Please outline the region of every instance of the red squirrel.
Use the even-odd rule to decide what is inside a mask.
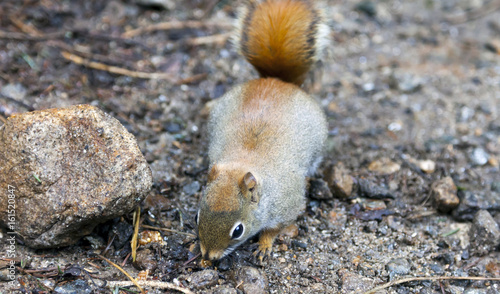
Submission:
[[[260,77],[235,87],[216,101],[211,111],[208,124],[209,134],[209,168],[207,185],[200,201],[197,217],[198,233],[202,258],[206,260],[216,260],[224,257],[249,238],[260,233],[258,250],[254,254],[261,259],[270,254],[274,240],[281,230],[294,222],[305,207],[306,176],[313,174],[321,160],[322,151],[327,135],[327,122],[323,111],[316,101],[299,87],[303,82],[308,71],[318,58],[319,53],[325,45],[329,31],[318,11],[312,7],[312,1],[300,0],[253,0],[240,12],[235,41],[238,51],[259,71]]]

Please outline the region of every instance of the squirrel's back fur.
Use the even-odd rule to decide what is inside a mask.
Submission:
[[[327,44],[329,30],[322,20],[322,16],[320,12],[312,7],[311,1],[301,0],[272,0],[254,1],[241,9],[234,42],[240,53],[255,67],[262,77],[275,77],[287,82],[298,84],[302,84],[306,74],[310,69]]]

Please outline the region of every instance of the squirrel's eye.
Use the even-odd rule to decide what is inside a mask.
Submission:
[[[235,226],[231,233],[231,239],[237,239],[242,236],[243,232],[244,232],[244,228],[242,224],[240,222],[239,224]]]
[[[195,223],[198,224],[199,224],[198,220],[199,222],[199,210],[195,216]]]

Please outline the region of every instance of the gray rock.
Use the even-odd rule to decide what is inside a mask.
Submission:
[[[341,293],[363,293],[373,288],[375,283],[373,279],[362,276],[355,273],[349,272],[346,270],[340,270],[339,273],[341,276],[342,283],[341,288]]]
[[[21,84],[17,83],[18,84],[9,84],[1,88],[0,93],[1,94],[7,97],[14,99],[18,101],[22,101],[26,96],[27,92],[26,88]]]
[[[356,5],[356,10],[360,10],[359,11],[364,13],[368,16],[373,17],[375,17],[377,13],[377,8],[374,2],[367,0],[363,1],[362,1]]]
[[[452,212],[453,217],[458,220],[463,221],[469,221],[473,219],[475,214],[480,210],[496,211],[500,211],[500,193],[490,192],[466,191],[458,191],[458,196],[460,199],[460,203],[458,207]]]
[[[244,266],[235,270],[233,274],[233,281],[235,285],[241,285],[237,288],[241,290],[245,293],[250,294],[254,294],[267,293],[268,281],[266,275],[261,271],[255,268],[247,266]]]
[[[144,199],[152,186],[152,177],[151,172],[132,135],[115,119],[95,107],[87,105],[80,105],[67,108],[38,111],[11,116],[0,130],[0,186],[3,191],[12,191],[12,193],[2,193],[0,197],[0,207],[7,207],[9,200],[16,205],[14,229],[23,237],[26,245],[35,248],[46,248],[66,246],[76,243],[81,237],[89,234],[98,224],[126,213]],[[0,210],[0,225],[10,227],[7,222],[7,210]]]
[[[213,286],[216,285],[219,277],[218,271],[208,269],[202,271],[196,272],[191,275],[191,279],[190,282],[193,287],[197,289],[200,289]]]
[[[463,294],[464,290],[464,288],[459,286],[451,285],[450,286],[449,284],[448,289],[450,293],[451,294]]]
[[[478,165],[485,165],[488,161],[490,156],[489,155],[483,148],[475,148],[471,153],[469,157],[473,163],[473,164]]]
[[[461,122],[466,122],[470,120],[474,115],[475,113],[474,109],[470,108],[466,106],[463,106],[460,110],[459,117],[458,115],[458,120]]]
[[[333,197],[332,193],[329,188],[328,185],[324,180],[320,179],[311,179],[309,182],[309,196],[314,199],[323,200],[332,199]]]
[[[422,79],[418,76],[406,73],[401,73],[403,74],[396,73],[391,77],[389,82],[390,86],[399,90],[404,93],[411,93],[419,91],[424,83]]]
[[[500,181],[495,181],[497,182],[493,182],[491,185],[491,189],[493,192],[500,193]]]
[[[500,230],[498,225],[488,211],[484,210],[480,210],[475,216],[469,233],[469,237],[472,243],[470,244],[472,252],[480,256],[488,254],[491,251],[495,250],[498,245],[500,245]]]
[[[236,294],[239,292],[236,289],[227,287],[222,287],[220,288],[215,289],[211,292],[209,293],[213,294]]]
[[[88,294],[92,293],[92,290],[89,284],[84,280],[79,279],[81,280],[77,280],[66,283],[61,286],[57,286],[54,290],[55,293],[60,294]]]
[[[389,271],[391,276],[396,275],[406,275],[411,272],[411,268],[410,264],[407,259],[401,258],[391,260],[387,265],[386,263],[386,270]]]
[[[433,183],[431,187],[431,196],[435,203],[437,207],[437,209],[443,212],[447,212],[455,208],[459,205],[460,201],[457,195],[457,189],[451,177],[446,177]]]
[[[198,181],[194,181],[184,186],[183,187],[183,191],[186,195],[191,196],[198,192],[200,190],[201,186],[201,185]]]
[[[376,199],[381,199],[390,198],[394,199],[395,197],[389,190],[370,181],[366,179],[360,179],[362,178],[358,179],[358,187],[360,196]]]
[[[487,294],[487,290],[485,289],[469,288],[470,289],[466,289],[463,293],[464,294]]]

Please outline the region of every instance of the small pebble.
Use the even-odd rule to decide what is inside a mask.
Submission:
[[[378,199],[392,198],[392,199],[396,197],[389,191],[389,190],[370,181],[366,179],[358,179],[359,194],[364,197]]]
[[[451,177],[446,177],[433,183],[431,187],[431,195],[437,207],[437,209],[443,212],[447,212],[450,211],[459,205],[460,201],[457,195],[457,189]]]
[[[364,199],[360,199],[362,205],[364,209],[364,210],[369,211],[386,209],[387,207],[384,201],[380,200],[374,200]]]
[[[407,259],[403,258],[392,259],[387,265],[386,263],[386,270],[389,271],[391,276],[394,275],[406,275],[411,272],[411,268],[410,264]]]
[[[493,182],[491,185],[491,191],[493,191],[499,193],[500,193],[500,179],[499,181]]]
[[[218,288],[214,290],[213,290],[212,294],[236,294],[239,292],[236,289],[227,287],[221,287],[223,288]]]
[[[474,116],[475,112],[473,109],[466,106],[463,106],[460,110],[459,117],[459,121],[462,122],[466,122],[468,121]]]
[[[396,74],[393,78],[392,84],[396,85],[397,89],[404,93],[413,93],[421,89],[423,82],[421,78],[417,76],[409,74],[402,74],[398,75]]]
[[[307,249],[307,243],[300,242],[295,240],[292,240],[291,244],[293,248],[298,248]]]
[[[191,275],[190,279],[190,283],[194,288],[199,289],[210,287],[216,285],[219,278],[219,275],[217,271],[209,269],[208,269],[197,272],[195,272]]]
[[[133,263],[134,267],[139,270],[148,270],[152,272],[156,269],[158,264],[154,255],[153,251],[149,249],[143,249],[145,250],[141,250],[137,251],[136,259]]]
[[[320,179],[311,179],[309,182],[309,196],[314,199],[323,200],[332,199],[333,197],[332,193],[329,188],[327,183],[324,180]]]
[[[498,168],[500,164],[499,165],[499,160],[495,157],[494,156],[490,156],[490,158],[488,160],[488,164],[491,166],[496,167]]]
[[[186,195],[191,196],[198,192],[200,190],[201,186],[200,182],[196,181],[194,181],[184,186],[183,187],[183,191]]]
[[[496,211],[500,211],[500,197],[498,197],[498,194],[489,192],[475,191],[462,190],[457,193],[460,199],[460,203],[458,207],[453,210],[452,214],[455,219],[462,221],[469,221],[473,219],[476,213],[480,210]]]
[[[334,208],[329,212],[328,217],[329,223],[329,227],[334,228],[340,228],[344,226],[347,221],[347,215],[345,211],[341,208]]]
[[[489,155],[484,149],[480,148],[475,148],[469,156],[473,164],[482,166],[489,162],[488,161],[490,157]]]
[[[325,176],[331,190],[333,197],[343,199],[348,198],[351,196],[353,188],[353,179],[345,167],[342,162],[340,162],[337,164],[327,172]]]
[[[372,279],[348,271],[344,269],[339,271],[340,276],[341,274],[342,284],[341,289],[341,293],[363,293],[371,289],[375,283]]]
[[[356,10],[357,10],[364,13],[365,14],[370,17],[375,17],[377,13],[377,8],[374,2],[369,0],[365,0],[363,1],[362,1],[356,5]]]
[[[432,173],[434,172],[436,167],[436,163],[434,161],[430,160],[421,160],[417,161],[417,163],[418,167],[424,172],[427,173]]]
[[[463,294],[464,292],[464,287],[457,286],[453,285],[449,285],[447,288],[447,289],[450,293],[451,294]]]
[[[0,95],[1,94],[7,97],[14,99],[18,101],[23,101],[27,93],[26,89],[22,84],[18,83],[16,84],[8,84],[2,87],[0,91]]]
[[[291,224],[281,231],[280,234],[286,236],[293,238],[297,237],[299,232],[298,226],[295,224]]]
[[[369,164],[368,168],[369,170],[381,175],[387,175],[392,174],[400,170],[401,166],[397,163],[392,161],[391,159],[385,157],[374,161]]]
[[[62,294],[88,294],[92,293],[92,289],[90,285],[88,284],[86,280],[78,279],[80,280],[71,281],[60,286],[57,286],[54,290],[55,293]]]
[[[278,251],[282,251],[283,252],[288,250],[288,246],[285,244],[280,244],[278,247]]]

